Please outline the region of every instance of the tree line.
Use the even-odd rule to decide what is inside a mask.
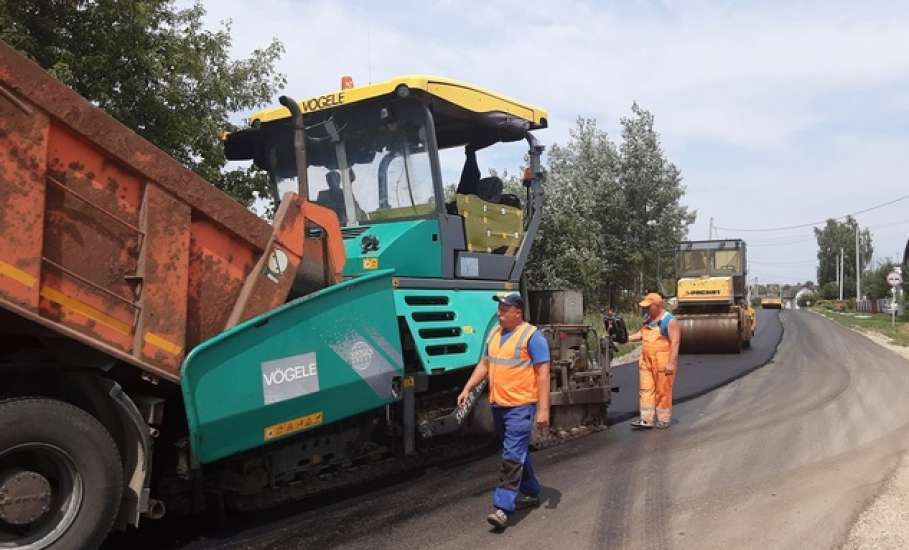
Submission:
[[[861,228],[853,217],[849,216],[843,221],[829,219],[823,228],[814,228],[818,248],[817,253],[818,266],[817,271],[818,286],[821,297],[825,299],[839,299],[838,266],[842,252],[843,259],[843,299],[854,299],[856,295],[856,232],[858,232],[859,271],[861,275],[861,297],[871,299],[879,299],[891,297],[890,287],[886,281],[886,275],[901,263],[888,258],[872,263],[874,251],[872,232],[867,228]]]

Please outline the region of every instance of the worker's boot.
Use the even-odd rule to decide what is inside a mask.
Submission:
[[[654,427],[654,422],[649,420],[645,420],[641,418],[635,420],[630,423],[632,428],[639,429],[649,429]]]
[[[540,505],[540,499],[538,495],[529,495],[521,494],[516,497],[515,505],[516,509],[521,509],[534,508]]]
[[[508,520],[508,515],[502,510],[497,508],[487,516],[487,520],[489,524],[498,529],[503,529],[506,527]]]

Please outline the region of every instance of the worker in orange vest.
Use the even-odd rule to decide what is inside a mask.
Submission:
[[[510,515],[517,509],[539,505],[540,484],[536,478],[529,452],[529,447],[534,421],[541,429],[549,424],[549,348],[546,339],[536,328],[523,320],[524,301],[520,294],[514,293],[493,298],[498,301],[498,325],[488,337],[483,357],[476,367],[458,398],[458,406],[464,406],[471,391],[486,378],[489,383],[489,397],[496,429],[503,440],[503,449],[499,484],[495,491],[493,500],[494,510],[486,517],[489,523],[499,529],[506,527]]]
[[[664,307],[663,297],[656,293],[649,293],[639,304],[646,312],[641,330],[629,336],[629,341],[642,341],[642,347],[639,365],[639,395],[640,419],[631,422],[633,428],[654,428],[665,429],[671,426],[672,396],[672,389],[678,366],[678,358],[681,339],[681,329],[678,322]]]

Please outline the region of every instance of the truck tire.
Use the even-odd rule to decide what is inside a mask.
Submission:
[[[62,401],[36,397],[0,400],[0,548],[74,550],[98,548],[103,542],[116,519],[123,493],[123,471],[119,452],[111,436],[101,423],[85,411]]]

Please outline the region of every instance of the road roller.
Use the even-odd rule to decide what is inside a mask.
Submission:
[[[754,316],[747,299],[746,276],[746,243],[740,239],[722,239],[724,240],[685,241],[678,244],[675,253],[677,276],[677,305],[674,314],[681,324],[682,336],[680,352],[688,354],[699,353],[739,353],[749,345],[755,329]]]
[[[774,284],[765,286],[764,292],[760,300],[762,309],[782,309],[782,293],[780,285]]]

